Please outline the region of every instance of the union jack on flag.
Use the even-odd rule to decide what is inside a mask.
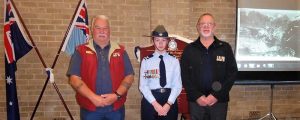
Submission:
[[[17,96],[16,84],[15,71],[17,70],[16,63],[19,59],[29,52],[32,48],[32,46],[28,43],[27,38],[24,32],[24,28],[21,22],[20,21],[15,9],[13,5],[11,0],[4,0],[4,32],[4,36],[5,58],[5,71],[6,87],[7,115],[7,119],[10,120],[19,120],[20,118],[19,112],[19,108]]]
[[[74,53],[76,46],[81,44],[86,43],[89,38],[88,18],[88,14],[87,9],[86,0],[81,0],[81,2],[76,12],[76,14],[73,20],[71,25],[67,36],[63,46],[61,50],[62,51],[66,52],[67,54],[71,55]]]

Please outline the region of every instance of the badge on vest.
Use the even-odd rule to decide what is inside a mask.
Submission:
[[[112,57],[120,57],[120,53],[118,52],[114,53],[113,53]]]
[[[217,56],[216,61],[225,62],[225,56]]]
[[[95,54],[91,51],[86,51],[86,54]]]
[[[144,76],[142,76],[146,79],[155,78],[159,78],[160,77],[159,72],[159,70],[157,69],[153,69],[151,70],[147,70],[144,72]]]

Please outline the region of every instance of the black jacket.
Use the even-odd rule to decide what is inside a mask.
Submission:
[[[209,48],[212,54],[212,62],[213,66],[212,69],[213,73],[212,86],[213,89],[209,92],[211,94],[218,99],[218,102],[229,102],[229,92],[234,82],[237,72],[237,66],[231,46],[226,42],[218,40],[218,38],[214,37],[214,41]],[[206,51],[198,38],[197,40],[186,46],[183,52],[181,59],[181,73],[183,85],[187,93],[188,101],[194,102],[200,97],[204,95],[204,88],[200,87],[202,82],[200,68],[202,65],[201,61],[203,61],[201,57]]]

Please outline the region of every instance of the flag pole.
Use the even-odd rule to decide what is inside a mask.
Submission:
[[[79,0],[78,4],[73,15],[68,27],[63,39],[58,51],[55,58],[51,68],[53,69],[55,66],[61,52],[61,50],[63,46],[68,34],[70,31],[71,26],[72,22],[74,19],[76,15],[76,13],[79,7],[82,0]]]
[[[47,65],[46,65],[44,60],[41,55],[35,43],[32,38],[30,33],[29,32],[25,24],[24,23],[23,19],[21,18],[20,14],[13,1],[14,0],[11,0],[11,3],[15,9],[17,15],[20,20],[20,21],[22,24],[27,35],[28,35],[30,42],[31,40],[32,45],[37,53],[39,58],[41,61],[45,69],[46,67],[47,69]],[[73,120],[73,118],[69,110],[66,105],[64,100],[61,95],[54,81],[53,84],[54,88],[55,86],[56,91],[58,94],[60,98],[68,112],[68,113],[72,120]],[[38,104],[37,104],[34,110],[34,112],[31,117],[31,120],[33,119],[35,112],[38,106]],[[47,84],[49,80],[49,76],[45,83],[43,90],[46,88],[46,84]],[[42,96],[40,95],[39,100],[39,102]]]
[[[23,20],[20,15],[19,12],[14,3],[13,0],[11,0],[11,2],[12,4],[15,9],[17,15],[20,20],[20,21],[22,24],[24,28],[27,35],[28,35],[29,39],[31,42],[33,47],[37,53],[39,58],[41,61],[45,69],[47,66],[44,61],[38,49],[35,44],[35,43],[32,39],[31,35],[28,30],[23,21]]]
[[[76,15],[76,12],[78,9],[82,0],[79,0],[78,4],[73,15],[68,27],[64,37],[57,53],[53,63],[51,67],[53,70],[56,64],[58,59],[61,52],[61,50],[66,39],[67,35],[68,34],[71,27],[72,22]],[[35,108],[32,115],[30,120],[33,120],[34,115],[38,106],[39,106],[40,101],[43,95],[47,84],[48,84],[49,80],[49,78],[46,79],[48,80],[46,80],[43,88],[40,95]],[[61,96],[60,92],[58,92],[59,96],[63,103],[71,119],[74,120],[74,119],[71,114],[64,101],[63,100],[62,96]],[[54,81],[53,84],[53,85],[57,92],[58,91],[59,91],[58,87],[56,85]]]

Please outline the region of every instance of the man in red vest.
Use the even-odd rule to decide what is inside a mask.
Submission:
[[[110,40],[110,28],[109,21],[107,17],[103,15],[98,15],[93,18],[92,23],[92,39],[87,42],[87,43],[77,46],[75,52],[72,56],[67,74],[69,77],[69,82],[70,84],[76,92],[76,99],[80,107],[80,116],[81,120],[124,120],[125,112],[124,104],[126,100],[127,92],[133,82],[134,76],[134,72],[127,53],[124,49],[124,47]]]

